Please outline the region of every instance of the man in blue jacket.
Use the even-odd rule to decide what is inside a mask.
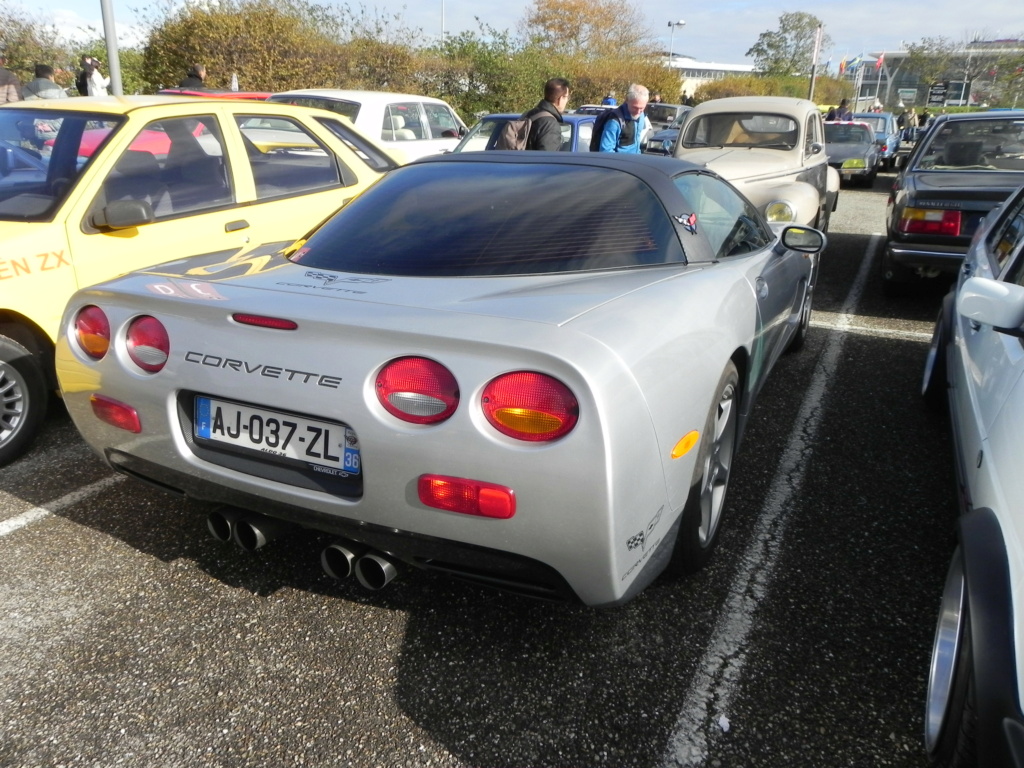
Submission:
[[[599,148],[603,152],[611,152],[641,154],[641,141],[649,125],[645,112],[649,97],[649,90],[643,85],[631,84],[627,93],[625,103],[615,108],[618,114],[615,119],[608,119],[604,125]]]

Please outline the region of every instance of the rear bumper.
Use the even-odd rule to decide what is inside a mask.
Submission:
[[[890,240],[887,244],[884,257],[887,269],[893,267],[908,270],[936,270],[941,272],[954,273],[958,271],[962,264],[966,253],[966,248],[957,246],[925,245],[906,243]]]
[[[579,602],[579,598],[562,576],[554,568],[533,559],[497,550],[345,519],[233,489],[114,450],[107,450],[105,459],[113,469],[170,493],[206,503],[230,506],[284,520],[309,529],[335,535],[383,552],[414,567],[441,572],[482,585],[540,600]]]

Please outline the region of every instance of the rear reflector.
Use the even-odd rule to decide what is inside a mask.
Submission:
[[[280,318],[242,313],[234,313],[231,318],[236,322],[247,325],[280,330],[296,330],[298,326],[297,322],[291,320]]]
[[[900,232],[911,234],[916,234],[950,236],[956,236],[960,234],[961,222],[961,212],[956,210],[922,209],[908,207],[903,211],[899,225]]]
[[[134,433],[142,433],[141,422],[136,410],[130,406],[115,400],[94,393],[90,399],[92,410],[98,419],[120,429]]]
[[[420,475],[417,486],[419,499],[424,504],[431,507],[463,514],[501,519],[511,518],[515,514],[516,506],[515,494],[512,489],[494,484],[468,479],[434,475]]]

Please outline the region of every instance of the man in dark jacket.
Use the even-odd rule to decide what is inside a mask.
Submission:
[[[552,78],[545,83],[544,97],[537,106],[523,114],[523,118],[531,119],[532,123],[527,141],[526,150],[560,151],[562,143],[561,126],[564,122],[562,115],[568,103],[569,97],[569,81],[563,78]]]
[[[179,84],[179,88],[194,89],[201,89],[205,87],[206,69],[204,65],[198,64],[194,64],[189,70],[186,77]]]

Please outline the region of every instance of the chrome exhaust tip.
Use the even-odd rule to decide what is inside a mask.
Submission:
[[[374,591],[381,589],[391,582],[399,573],[396,564],[381,554],[365,554],[356,561],[354,569],[356,577],[360,584],[367,589]]]
[[[221,507],[211,512],[207,517],[207,527],[212,536],[217,540],[223,543],[227,543],[232,541],[235,522],[245,514],[240,510],[230,507]]]
[[[262,515],[250,515],[235,521],[232,529],[232,538],[241,549],[248,552],[254,552],[280,536],[294,526],[290,523]]]
[[[349,577],[354,573],[357,560],[365,554],[365,548],[350,542],[335,542],[324,548],[321,553],[321,565],[326,574],[332,578],[341,580]]]

